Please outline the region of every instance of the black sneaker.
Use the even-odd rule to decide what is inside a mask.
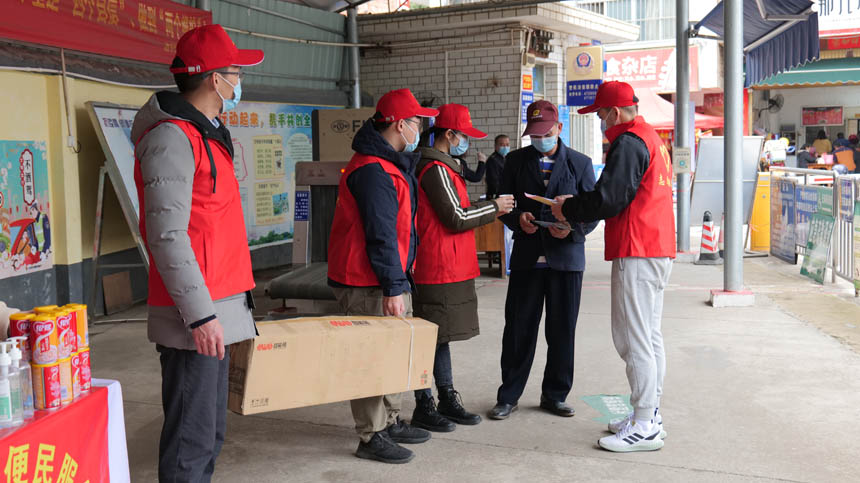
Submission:
[[[483,420],[479,415],[468,412],[462,405],[462,399],[459,393],[450,386],[444,386],[439,388],[439,402],[438,411],[441,415],[458,424],[469,425],[477,425]]]
[[[392,440],[387,431],[379,431],[373,435],[370,441],[366,443],[362,441],[359,445],[355,454],[358,458],[368,459],[390,464],[406,464],[414,458],[414,453],[410,450],[399,445]]]
[[[428,397],[420,396],[416,398],[416,406],[412,416],[411,425],[431,431],[438,432],[451,432],[456,429],[456,425],[451,421],[439,413],[436,407],[435,402],[432,396]]]
[[[401,444],[416,444],[423,443],[431,439],[431,434],[423,429],[411,426],[398,417],[397,421],[386,429],[388,436],[395,442]]]

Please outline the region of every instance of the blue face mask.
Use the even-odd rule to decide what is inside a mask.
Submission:
[[[510,151],[510,147],[506,146],[503,146],[498,149],[498,153],[502,156],[504,157],[508,155]]]
[[[450,154],[454,156],[460,156],[464,154],[468,150],[469,142],[468,138],[460,138],[457,136],[459,140],[459,145],[450,147]]]
[[[413,152],[417,147],[419,142],[420,136],[418,135],[418,131],[412,128],[411,123],[405,122],[411,131],[415,132],[415,137],[414,141],[410,143],[405,137],[402,132],[400,134],[406,142],[406,145],[403,152]]]
[[[242,92],[241,85],[241,81],[237,81],[235,85],[226,80],[226,78],[220,74],[218,74],[224,82],[233,87],[233,93],[234,95],[232,99],[225,99],[217,90],[216,92],[222,100],[222,108],[223,112],[226,112],[235,109],[240,101]]]
[[[536,138],[532,137],[532,144],[539,152],[543,153],[547,153],[551,151],[556,147],[558,140],[558,136],[552,136],[550,137]]]

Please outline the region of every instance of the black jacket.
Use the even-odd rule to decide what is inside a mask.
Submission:
[[[583,191],[564,202],[563,211],[565,218],[571,222],[593,222],[598,220],[611,218],[622,212],[634,200],[640,183],[650,163],[650,154],[644,141],[633,133],[625,132],[617,137],[611,145],[607,157],[604,169],[593,190]]]
[[[413,284],[410,273],[415,259],[418,237],[414,222],[418,204],[418,192],[417,181],[414,175],[415,166],[420,157],[418,153],[397,152],[373,126],[372,121],[368,120],[355,135],[352,146],[353,150],[358,153],[381,158],[391,162],[397,166],[409,184],[412,213],[411,234],[406,270],[402,266],[398,248],[397,219],[399,208],[396,188],[391,176],[383,170],[379,164],[369,164],[353,171],[347,179],[346,184],[356,201],[364,226],[367,254],[372,268],[380,283],[384,296],[395,296],[407,292],[412,292]],[[329,280],[329,285],[342,286],[336,282]]]
[[[486,164],[482,162],[478,162],[477,168],[473,171],[468,165],[464,158],[458,158],[461,168],[461,174],[467,181],[475,183],[479,183],[483,179],[486,168]]]
[[[502,178],[501,189],[504,194],[514,194],[517,206],[510,213],[499,217],[514,233],[514,245],[510,261],[511,270],[532,269],[541,255],[546,256],[547,264],[553,269],[563,271],[584,271],[585,265],[584,244],[586,235],[596,227],[596,223],[584,224],[573,224],[573,229],[566,239],[555,239],[546,228],[539,228],[536,233],[529,235],[520,228],[519,219],[524,210],[531,212],[537,220],[556,221],[549,207],[526,197],[524,193],[536,194],[550,198],[564,194],[574,194],[592,190],[595,182],[594,172],[590,158],[566,146],[559,140],[559,148],[553,156],[555,163],[549,183],[545,185],[539,163],[543,155],[531,146],[514,151],[507,156]]]
[[[505,157],[495,151],[488,159],[486,165],[486,169],[487,199],[491,199],[496,197],[501,194],[510,194],[508,193],[500,193],[500,187],[505,160]]]

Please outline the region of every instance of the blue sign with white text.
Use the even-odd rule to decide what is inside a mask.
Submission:
[[[522,122],[527,122],[527,108],[530,104],[534,102],[534,93],[530,91],[522,91],[522,109],[521,107],[522,115]]]
[[[601,80],[579,80],[575,81],[567,81],[567,106],[585,106],[593,104],[595,100],[597,91],[599,86],[602,82]]]

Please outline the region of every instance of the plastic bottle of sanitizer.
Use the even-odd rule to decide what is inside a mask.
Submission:
[[[17,344],[10,354],[14,366],[17,355],[21,388],[21,394],[23,409],[23,416],[24,420],[34,417],[34,397],[32,381],[32,370],[28,359],[21,349],[26,342],[27,337],[21,336],[16,337],[11,337],[7,340]]]
[[[7,427],[14,426],[12,408],[12,399],[11,382],[9,376],[10,372],[11,360],[8,351],[10,345],[7,341],[0,343],[0,427]]]

